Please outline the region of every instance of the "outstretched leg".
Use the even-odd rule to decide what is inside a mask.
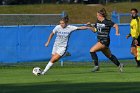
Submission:
[[[123,70],[123,64],[120,64],[120,63],[116,57],[115,55],[114,57],[113,53],[112,55],[110,49],[108,48],[106,48],[102,50],[102,53],[108,58],[117,66],[118,66],[120,71],[122,72]]]
[[[95,67],[93,68],[93,72],[98,71],[99,70],[98,57],[96,53],[98,51],[99,51],[105,47],[104,45],[103,45],[99,42],[98,42],[90,49],[90,53],[92,58],[94,62]]]
[[[57,54],[52,55],[52,58],[51,59],[46,66],[42,73],[43,74],[44,74],[52,67],[55,62],[61,58],[61,56],[60,55],[56,53]]]

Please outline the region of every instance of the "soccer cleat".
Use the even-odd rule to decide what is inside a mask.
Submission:
[[[140,65],[137,65],[138,68],[140,68]]]
[[[119,66],[119,71],[122,72],[123,72],[123,68],[124,66],[125,65],[121,64]]]
[[[99,71],[99,66],[95,66],[92,71],[93,72]]]
[[[45,75],[45,72],[43,71],[42,70],[41,75]]]
[[[138,61],[137,63],[137,67],[140,67],[140,63]]]

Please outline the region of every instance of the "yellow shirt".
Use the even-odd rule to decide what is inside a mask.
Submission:
[[[131,36],[134,38],[138,38],[138,37],[140,34],[140,17],[138,17],[139,21],[136,19],[132,19],[130,24],[131,30]]]

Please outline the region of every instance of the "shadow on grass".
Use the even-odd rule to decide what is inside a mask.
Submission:
[[[25,84],[20,84],[16,85],[12,84],[1,84],[0,87],[0,93],[140,93],[140,82],[122,83],[123,82],[116,83],[112,83],[114,82],[110,83],[80,83],[72,84],[68,84],[64,82],[55,82],[55,84],[50,84],[50,81],[48,84],[42,83]]]

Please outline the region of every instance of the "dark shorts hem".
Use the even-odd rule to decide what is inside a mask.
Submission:
[[[110,39],[106,39],[102,40],[98,40],[98,42],[102,43],[100,44],[107,46],[105,47],[109,47],[110,43]]]

